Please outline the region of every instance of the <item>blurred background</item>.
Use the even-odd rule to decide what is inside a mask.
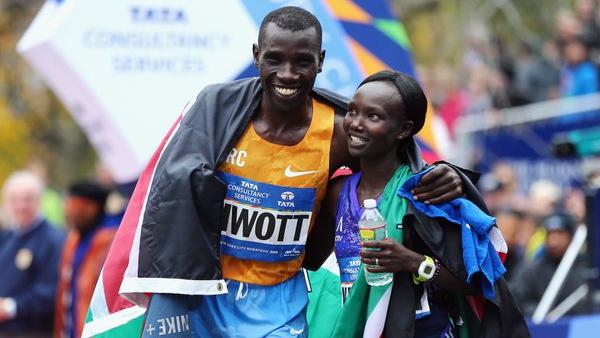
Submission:
[[[206,84],[257,75],[251,64],[251,44],[255,42],[258,24],[266,12],[282,5],[300,5],[314,12],[324,28],[325,70],[316,84],[350,96],[361,78],[381,68],[394,68],[418,77],[431,103],[427,124],[419,141],[427,161],[446,160],[483,174],[478,185],[509,245],[507,279],[523,311],[532,318],[532,332],[539,337],[581,337],[580,333],[600,327],[599,305],[600,217],[600,0],[555,0],[533,1],[498,0],[290,1],[223,1],[223,5],[207,6],[191,1],[0,0],[0,187],[11,174],[24,170],[35,175],[45,186],[39,197],[39,212],[57,228],[66,231],[65,200],[74,181],[93,180],[109,192],[105,207],[107,215],[120,215],[137,174],[188,100]],[[4,193],[0,222],[8,230],[14,222],[6,205],[8,193]],[[0,280],[8,277],[0,270]],[[0,282],[0,305],[3,296]]]

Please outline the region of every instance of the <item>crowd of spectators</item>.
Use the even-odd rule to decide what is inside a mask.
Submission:
[[[455,131],[457,121],[460,116],[476,114],[552,99],[594,93],[598,91],[600,82],[598,70],[600,63],[600,5],[598,0],[578,0],[574,9],[564,9],[556,14],[554,36],[525,39],[515,44],[509,44],[504,40],[487,31],[485,27],[476,27],[466,34],[466,46],[461,63],[458,67],[442,64],[431,66],[417,66],[417,72],[438,115],[446,122],[451,134]]]
[[[481,180],[479,186],[487,205],[495,216],[509,248],[508,255],[505,263],[507,271],[504,277],[508,280],[515,297],[525,315],[532,315],[569,245],[578,226],[585,222],[586,210],[584,193],[582,188],[575,186],[563,188],[548,180],[542,179],[535,181],[527,191],[529,193],[523,193],[518,179],[512,167],[506,163],[498,162]],[[582,254],[576,261],[567,277],[555,303],[559,304],[579,287],[587,282],[590,273]],[[586,297],[573,307],[567,314],[589,313],[593,310],[590,297]]]
[[[0,337],[32,338],[57,337],[80,337],[95,283],[98,279],[104,260],[121,219],[125,202],[104,170],[98,170],[96,179],[73,182],[65,194],[60,194],[46,187],[43,167],[37,164],[11,174],[3,184],[0,224],[0,313]]]

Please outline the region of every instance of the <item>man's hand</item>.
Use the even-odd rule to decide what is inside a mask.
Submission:
[[[462,195],[463,189],[461,178],[451,167],[443,163],[441,163],[436,165],[433,169],[423,176],[418,186],[411,191],[415,200],[423,201],[427,204],[436,204],[450,201]]]

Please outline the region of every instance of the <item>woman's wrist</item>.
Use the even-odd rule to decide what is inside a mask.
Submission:
[[[408,273],[409,272],[415,274],[417,274],[419,269],[419,267],[424,260],[425,260],[425,256],[417,253],[413,251],[412,256],[411,262]]]

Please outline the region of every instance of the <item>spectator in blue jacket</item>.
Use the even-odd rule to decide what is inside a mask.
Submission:
[[[44,186],[41,180],[31,172],[21,171],[12,174],[7,180],[3,189],[3,205],[7,219],[8,229],[0,239],[0,337],[50,337],[52,333],[55,295],[58,277],[58,267],[60,254],[65,235],[40,216],[40,201]]]
[[[566,97],[582,95],[594,93],[599,91],[598,67],[589,59],[589,49],[581,38],[577,37],[566,41],[563,47],[563,54],[565,61],[565,65],[562,72],[561,87],[562,96]]]

